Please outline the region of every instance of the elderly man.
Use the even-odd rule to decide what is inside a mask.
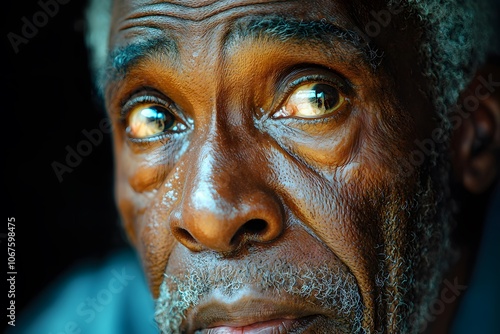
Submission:
[[[470,279],[480,233],[462,232],[482,229],[484,219],[474,219],[467,211],[476,195],[484,202],[492,194],[498,179],[500,140],[500,78],[491,3],[472,1],[286,1],[244,0],[154,1],[114,0],[109,22],[103,12],[91,11],[89,40],[95,53],[94,65],[105,105],[112,121],[116,168],[116,201],[130,242],[138,252],[155,302],[155,319],[161,333],[412,333],[449,331],[457,309],[455,301]],[[435,301],[441,300],[444,308],[436,311]]]

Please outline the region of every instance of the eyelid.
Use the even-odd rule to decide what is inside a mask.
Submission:
[[[307,83],[324,83],[329,84],[338,89],[344,95],[348,97],[353,95],[353,91],[352,86],[348,85],[348,83],[341,79],[333,75],[324,75],[317,73],[312,73],[314,74],[305,75],[298,78],[286,84],[284,89],[287,94],[291,93],[294,90],[300,86]]]
[[[141,95],[143,94],[130,98],[121,108],[120,113],[121,117],[125,119],[128,115],[130,111],[138,105],[143,104],[156,104],[161,106],[169,110],[174,116],[178,116],[170,108],[173,103],[159,97],[155,95]]]

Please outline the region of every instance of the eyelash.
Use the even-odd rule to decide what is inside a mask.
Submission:
[[[173,115],[177,117],[176,113],[171,109],[172,103],[153,95],[141,95],[139,96],[133,97],[124,103],[120,111],[120,116],[122,120],[126,121],[128,115],[132,109],[141,104],[156,104],[161,106],[169,110]]]
[[[142,87],[141,89],[137,90],[126,98],[124,103],[121,103],[120,114],[120,122],[126,127],[128,116],[133,109],[142,104],[156,104],[168,110],[179,123],[184,124],[181,120],[182,119],[172,106],[173,106],[173,102],[157,96],[159,93],[152,89]],[[128,137],[128,141],[140,145],[146,149],[152,145],[165,145],[168,140],[167,138],[178,133],[172,133],[170,134],[164,133],[150,138],[134,138]]]

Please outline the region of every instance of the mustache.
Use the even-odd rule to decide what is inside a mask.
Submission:
[[[346,268],[337,266],[333,268],[325,264],[315,265],[297,264],[276,260],[271,263],[262,261],[249,263],[243,267],[235,267],[228,264],[214,266],[211,262],[189,268],[182,276],[165,275],[156,304],[155,319],[161,333],[181,333],[180,327],[185,317],[186,311],[198,304],[205,297],[216,292],[225,296],[230,297],[245,287],[251,286],[252,289],[271,294],[277,298],[284,294],[298,298],[306,302],[320,307],[329,313],[349,324],[352,333],[358,332],[361,328],[364,307],[355,276]]]

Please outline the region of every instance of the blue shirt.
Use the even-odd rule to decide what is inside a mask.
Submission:
[[[154,304],[142,270],[136,255],[130,250],[123,250],[112,254],[103,264],[91,263],[82,263],[62,277],[57,280],[27,309],[16,319],[16,326],[8,329],[7,333],[14,334],[114,334],[153,334],[158,332],[154,319]]]

